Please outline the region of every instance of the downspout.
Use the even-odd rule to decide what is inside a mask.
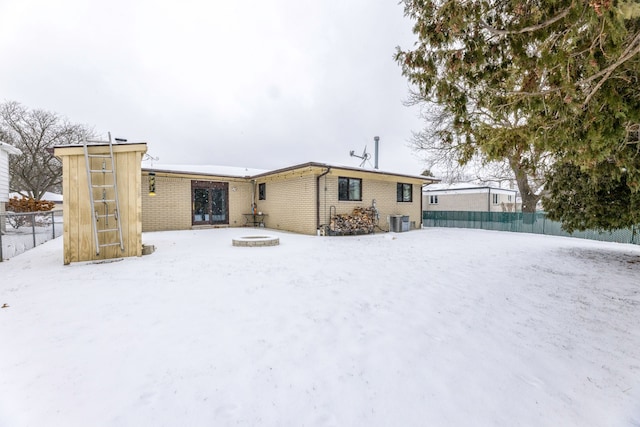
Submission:
[[[420,228],[422,229],[424,226],[424,189],[428,184],[422,184],[420,194]]]
[[[256,181],[254,178],[252,181],[252,202],[250,212],[253,213],[254,213],[254,209],[256,206],[255,196],[256,188]]]
[[[327,167],[327,170],[321,174],[316,178],[316,200],[317,226],[317,230],[319,230],[320,226],[320,179],[326,175],[331,171],[331,167]]]

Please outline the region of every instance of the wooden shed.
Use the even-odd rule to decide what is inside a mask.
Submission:
[[[63,167],[63,195],[64,199],[63,224],[64,265],[74,262],[99,260],[142,255],[141,171],[142,156],[147,150],[146,143],[124,144],[113,144],[107,142],[82,145],[68,145],[55,147],[55,155],[61,159]]]

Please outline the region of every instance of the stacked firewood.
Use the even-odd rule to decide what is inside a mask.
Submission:
[[[371,207],[367,208],[361,207],[356,207],[351,214],[338,214],[332,217],[330,223],[329,228],[332,233],[339,234],[364,234],[373,233],[377,218],[376,209]]]

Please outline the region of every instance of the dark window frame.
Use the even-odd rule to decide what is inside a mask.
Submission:
[[[429,204],[438,204],[438,195],[430,195],[429,202]]]
[[[191,180],[191,196],[192,208],[191,217],[192,225],[229,225],[229,182],[224,182]],[[196,219],[197,214],[194,210],[196,207],[196,190],[206,191],[207,195],[207,202],[206,211],[203,211],[200,220]],[[215,193],[223,198],[216,201],[222,202],[220,208],[214,212],[215,207],[214,200]],[[203,219],[206,214],[207,219]]]
[[[258,186],[258,200],[266,200],[266,183],[259,183]]]
[[[397,185],[397,202],[412,203],[413,201],[413,184],[407,183],[402,183],[398,182]],[[406,189],[408,189],[408,198],[406,197],[407,195]]]
[[[338,201],[362,201],[362,178],[342,177],[338,177]],[[357,189],[359,194],[355,196],[352,193],[352,183],[357,183]]]

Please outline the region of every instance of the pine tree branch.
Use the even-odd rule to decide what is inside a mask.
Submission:
[[[610,77],[615,70],[622,64],[630,59],[639,53],[640,53],[640,32],[636,34],[633,40],[620,56],[618,60],[600,72],[580,82],[581,85],[602,77],[586,97],[582,105],[582,108],[586,107],[595,94]]]
[[[525,27],[521,29],[517,30],[502,30],[494,28],[489,25],[483,20],[479,21],[481,27],[489,32],[494,35],[511,35],[522,34],[537,31],[545,28],[553,24],[566,17],[569,13],[573,7],[573,2],[569,7],[564,10],[554,17],[546,21],[536,25]]]

